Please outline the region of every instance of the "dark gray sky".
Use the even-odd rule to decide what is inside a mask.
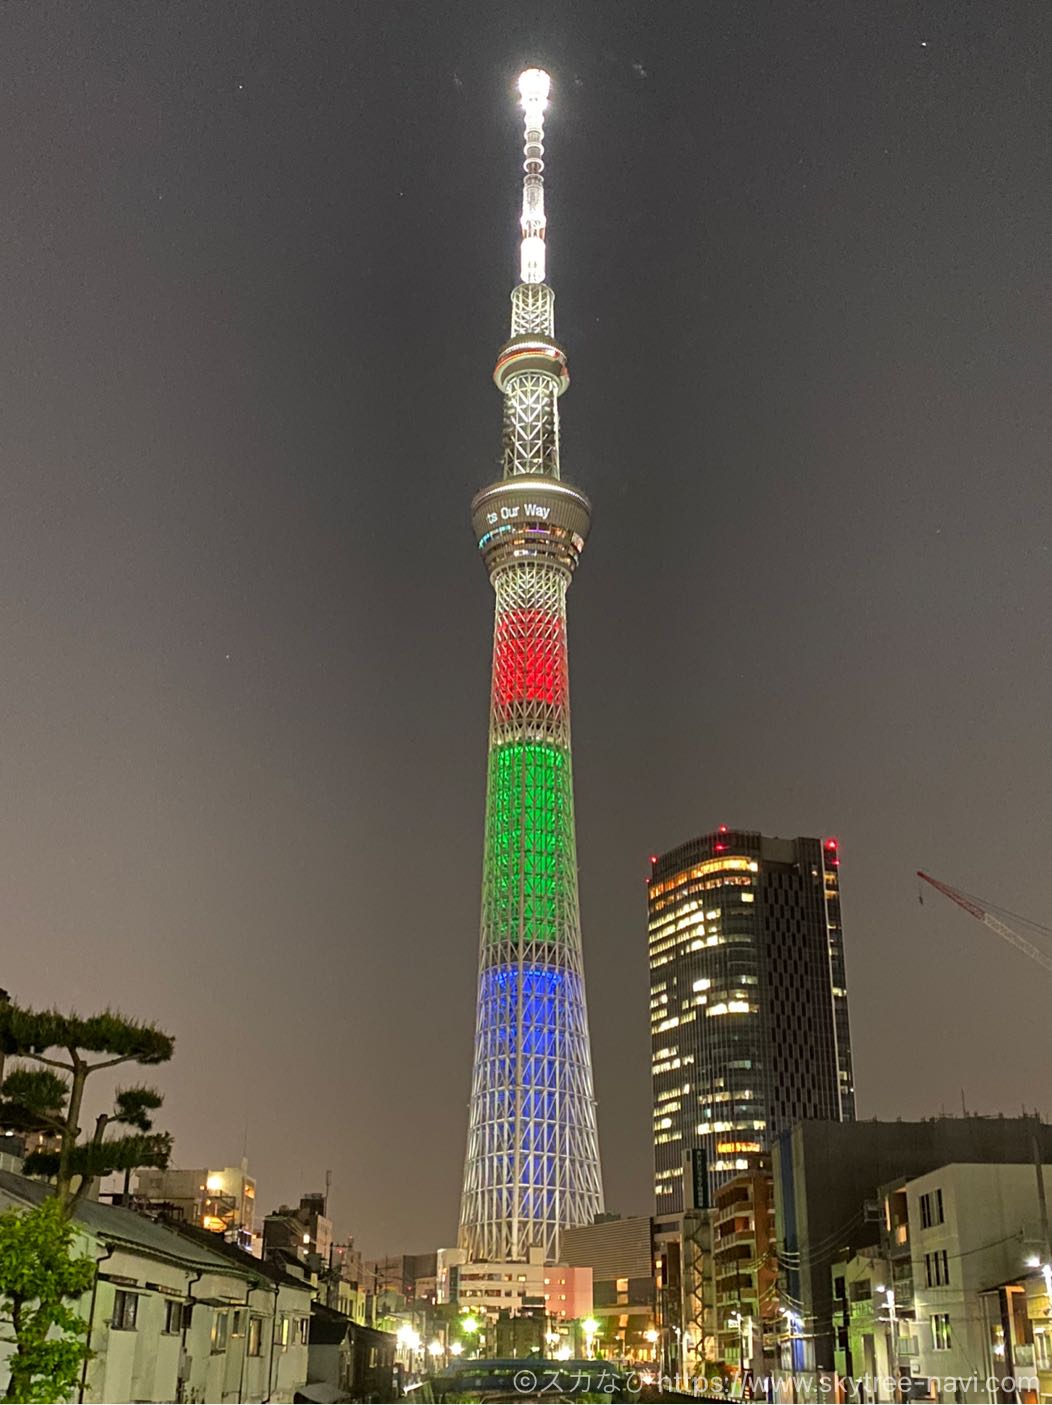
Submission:
[[[23,1000],[92,1009],[111,1001],[174,1032],[178,1055],[161,1076],[179,1164],[230,1163],[247,1143],[263,1209],[334,1177],[335,1217],[370,1251],[431,1248],[455,1235],[471,1057],[492,599],[468,526],[469,497],[496,473],[500,402],[489,378],[515,272],[519,128],[512,83],[527,62],[550,67],[549,270],[575,382],[564,401],[564,472],[594,497],[594,531],[570,600],[579,844],[587,967],[608,1203],[627,1211],[650,1206],[644,878],[649,854],[723,822],[786,835],[835,833],[842,843],[845,932],[861,1116],[917,1116],[954,1108],[1048,1112],[1050,978],[936,895],[917,905],[917,866],[1051,924],[1049,659],[1049,6],[1039,2],[593,3],[37,3],[0,11],[0,491],[0,916],[7,939],[2,983]]]

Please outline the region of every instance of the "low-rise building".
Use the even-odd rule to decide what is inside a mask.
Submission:
[[[316,1192],[302,1196],[296,1209],[283,1205],[266,1216],[263,1223],[263,1252],[265,1256],[280,1250],[305,1262],[313,1256],[323,1264],[328,1265],[333,1244],[333,1225],[326,1213],[326,1199],[323,1193]]]
[[[395,1379],[396,1340],[392,1334],[367,1327],[322,1304],[316,1303],[311,1314],[307,1385],[300,1395],[300,1399],[322,1403],[344,1400],[393,1400],[397,1398]]]
[[[518,1313],[524,1309],[541,1306],[550,1318],[566,1321],[589,1317],[592,1312],[592,1269],[582,1266],[546,1265],[542,1249],[531,1250],[527,1261],[492,1263],[469,1262],[465,1251],[458,1249],[438,1250],[437,1277],[438,1302],[454,1303],[495,1319],[500,1312]]]
[[[80,1398],[86,1402],[189,1401],[291,1402],[306,1381],[311,1295],[310,1287],[199,1228],[174,1229],[128,1209],[86,1200],[78,1206],[73,1220],[75,1249],[98,1262],[96,1282],[76,1308],[88,1323],[88,1343],[93,1355],[85,1365]],[[48,1187],[13,1173],[0,1171],[0,1209],[30,1209],[46,1198]],[[0,1342],[0,1389],[4,1385],[10,1342]]]
[[[1046,1277],[1040,1266],[1045,1240],[1035,1166],[1022,1164],[951,1164],[879,1189],[879,1242],[833,1265],[832,1281],[837,1337],[837,1370],[841,1375],[873,1381],[909,1376],[913,1398],[967,1402],[1044,1398],[1039,1369],[1050,1343]]]
[[[256,1248],[255,1181],[247,1172],[247,1163],[243,1161],[239,1167],[184,1169],[142,1169],[137,1174],[136,1203],[163,1212],[168,1219],[181,1218],[185,1223],[233,1236],[242,1248],[249,1250]]]

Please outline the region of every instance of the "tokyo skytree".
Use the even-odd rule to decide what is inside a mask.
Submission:
[[[493,379],[503,397],[503,476],[474,497],[471,520],[496,597],[482,891],[481,932],[474,1063],[459,1242],[472,1261],[525,1260],[538,1247],[555,1262],[562,1228],[591,1223],[603,1204],[581,944],[572,779],[565,596],[589,532],[591,506],[585,494],[560,479],[558,400],[569,384],[566,353],[554,339],[554,294],[545,281],[543,121],[551,81],[546,73],[530,68],[518,80],[525,120],[520,281],[511,294],[511,336],[499,352]]]

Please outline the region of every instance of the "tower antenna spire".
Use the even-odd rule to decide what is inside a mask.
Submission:
[[[543,158],[544,114],[550,89],[550,77],[543,69],[529,68],[519,76],[518,87],[524,112],[524,130],[523,195],[521,225],[522,237],[520,263],[520,279],[523,284],[540,284],[545,282],[545,239],[546,221],[544,207]]]

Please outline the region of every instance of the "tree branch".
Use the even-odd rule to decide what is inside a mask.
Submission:
[[[86,1063],[89,1072],[117,1065],[128,1061],[132,1061],[136,1059],[136,1055],[132,1054],[128,1054],[111,1059],[98,1061],[94,1063]]]
[[[55,1068],[58,1068],[71,1073],[75,1071],[75,1063],[67,1063],[49,1058],[41,1054],[34,1052],[18,1053],[14,1057],[21,1058],[32,1059]]]

